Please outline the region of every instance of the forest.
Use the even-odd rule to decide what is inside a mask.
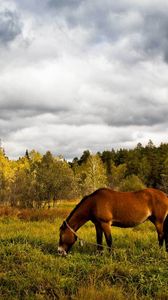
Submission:
[[[30,151],[26,150],[25,155],[17,160],[12,160],[8,158],[3,147],[0,148],[0,205],[7,205],[25,208],[38,208],[55,206],[58,200],[65,199],[76,199],[88,194],[101,187],[109,187],[115,190],[122,191],[133,191],[142,189],[146,187],[152,187],[160,189],[168,194],[168,143],[163,143],[156,147],[150,139],[146,147],[139,143],[134,149],[124,149],[105,151],[93,154],[88,150],[84,151],[80,158],[75,158],[70,162],[66,160],[61,156],[55,156],[48,150],[44,155],[34,150]]]
[[[101,300],[110,299],[122,300],[126,299],[135,300],[168,299],[168,285],[167,254],[164,248],[159,248],[156,231],[152,223],[148,222],[133,228],[119,228],[114,226],[112,230],[113,242],[113,249],[111,254],[105,247],[101,255],[96,251],[95,236],[95,229],[93,223],[89,222],[80,228],[79,235],[84,242],[83,248],[77,241],[66,258],[60,256],[57,251],[60,226],[80,199],[85,195],[101,187],[109,187],[119,191],[133,191],[149,187],[158,188],[168,193],[168,144],[155,145],[150,140],[146,146],[139,144],[133,149],[122,149],[106,151],[95,154],[91,153],[87,150],[83,152],[82,156],[69,161],[60,156],[55,156],[49,150],[43,155],[34,150],[30,151],[26,150],[24,156],[15,160],[9,159],[3,148],[0,149],[0,264],[1,268],[0,277],[0,299],[36,300],[49,299],[75,300],[96,299]]]

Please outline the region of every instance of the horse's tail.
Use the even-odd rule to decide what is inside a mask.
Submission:
[[[166,249],[167,253],[168,251],[168,214],[166,217],[163,225],[164,235]]]

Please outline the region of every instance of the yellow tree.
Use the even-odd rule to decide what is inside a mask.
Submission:
[[[99,188],[106,187],[107,185],[107,180],[106,171],[105,169],[102,161],[98,154],[94,154],[96,155],[90,155],[88,156],[86,161],[80,165],[75,164],[74,168],[75,176],[77,181],[82,195],[88,194],[94,191]]]
[[[121,164],[117,166],[116,167],[113,163],[111,166],[111,175],[109,179],[110,180],[109,183],[110,187],[116,190],[118,190],[122,180],[124,179],[127,169],[127,168],[126,164]]]
[[[10,198],[10,187],[14,179],[15,168],[14,167],[14,163],[11,162],[6,156],[3,150],[1,148],[0,150],[0,202],[7,203],[9,202]]]

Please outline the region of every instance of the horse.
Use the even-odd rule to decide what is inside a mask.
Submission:
[[[97,250],[99,251],[103,249],[102,242],[103,233],[105,235],[106,243],[111,252],[112,246],[111,226],[115,226],[125,228],[134,227],[148,220],[150,220],[155,226],[158,236],[159,245],[162,246],[165,240],[166,251],[168,252],[168,200],[167,195],[158,189],[148,188],[143,190],[132,192],[121,192],[106,188],[101,188],[89,195],[84,197],[76,206],[62,224],[60,228],[60,236],[59,240],[58,253],[63,256],[67,255],[67,254],[77,239],[76,231],[88,221],[91,221],[95,225],[97,242]]]

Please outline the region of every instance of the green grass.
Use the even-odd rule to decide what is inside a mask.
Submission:
[[[54,222],[44,221],[30,222],[8,217],[0,219],[0,299],[40,299],[75,299],[91,299],[106,300],[114,299],[119,300],[130,299],[168,299],[168,254],[166,254],[165,249],[159,249],[157,240],[157,236],[153,226],[147,222],[139,227],[132,229],[124,229],[112,228],[114,246],[112,256],[106,251],[101,255],[96,252],[96,248],[93,245],[85,244],[82,249],[77,242],[72,249],[71,253],[65,258],[58,256],[57,249],[59,231],[59,227],[62,222],[63,218],[57,218]],[[86,240],[91,242],[95,242],[95,230],[92,224],[89,222],[78,231],[79,235]]]

